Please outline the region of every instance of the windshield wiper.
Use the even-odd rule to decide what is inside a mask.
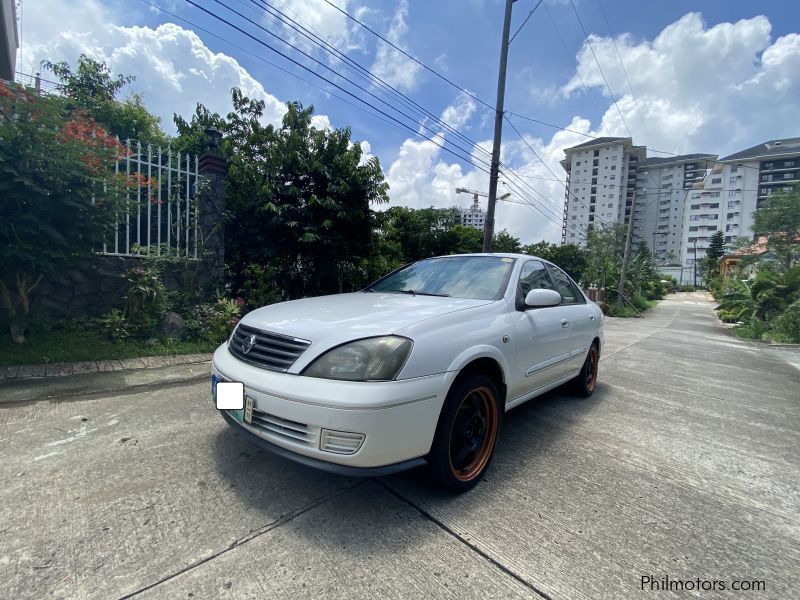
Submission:
[[[393,293],[399,293],[411,295],[431,296],[440,297],[450,297],[450,294],[425,292],[413,290],[385,290],[386,292]]]

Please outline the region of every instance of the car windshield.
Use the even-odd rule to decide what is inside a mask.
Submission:
[[[370,286],[366,291],[399,293],[442,296],[488,300],[497,298],[501,293],[514,259],[506,257],[482,256],[458,256],[426,259],[405,267]]]

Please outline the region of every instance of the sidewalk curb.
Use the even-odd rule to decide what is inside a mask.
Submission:
[[[0,383],[7,381],[17,381],[26,379],[64,376],[91,373],[98,373],[163,367],[184,364],[193,364],[211,361],[212,353],[206,354],[195,354],[166,356],[144,357],[85,362],[40,364],[32,365],[16,365],[0,367]]]

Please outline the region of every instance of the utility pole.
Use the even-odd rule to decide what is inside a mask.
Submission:
[[[491,252],[494,227],[494,221],[499,171],[500,150],[502,134],[502,126],[504,114],[504,98],[512,7],[514,0],[506,0],[498,79],[493,146],[490,169],[489,193],[484,231],[483,252]]]
[[[694,257],[693,261],[694,273],[694,287],[696,291],[697,285],[697,242],[695,237],[693,244],[694,248]]]
[[[623,262],[620,274],[620,279],[618,289],[617,301],[616,303],[618,308],[622,308],[624,302],[623,298],[626,281],[627,269],[630,256],[630,250],[635,208],[635,194],[634,194],[631,205],[630,216],[629,216],[624,249]]]

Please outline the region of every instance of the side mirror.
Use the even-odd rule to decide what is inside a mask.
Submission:
[[[554,290],[544,289],[532,289],[527,295],[524,301],[526,308],[539,308],[556,306],[562,303],[562,297],[560,293]]]

